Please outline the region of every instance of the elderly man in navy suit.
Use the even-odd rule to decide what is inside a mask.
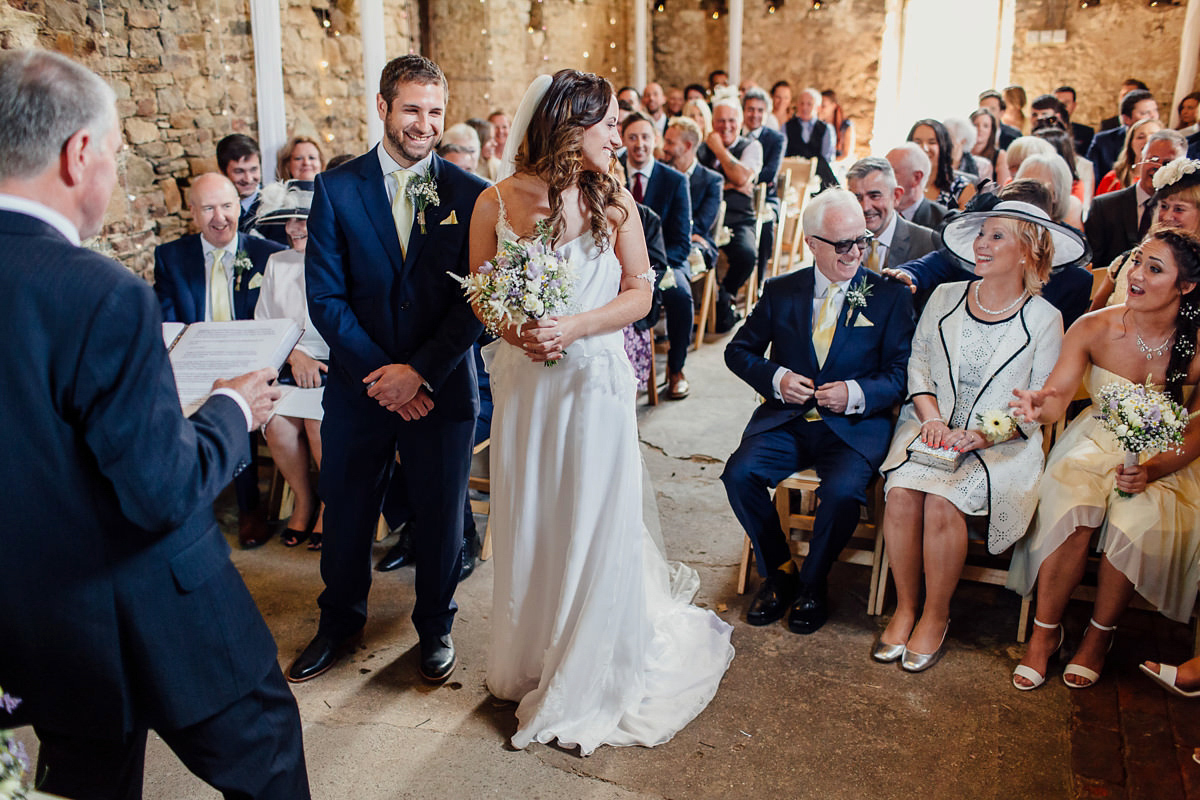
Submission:
[[[726,348],[725,359],[730,369],[767,399],[753,415],[722,476],[732,509],[752,542],[763,583],[749,608],[747,622],[765,626],[787,615],[790,631],[803,634],[815,633],[828,619],[826,576],[857,525],[868,484],[882,462],[891,436],[892,408],[904,398],[907,365],[914,326],[910,293],[904,285],[860,266],[869,236],[862,211],[853,193],[831,188],[809,201],[803,213],[804,238],[814,255],[815,265],[768,281],[761,301]],[[821,481],[810,551],[798,573],[768,490],[794,471],[814,467]]]
[[[622,138],[627,152],[620,158],[626,172],[626,184],[636,201],[652,209],[661,220],[661,233],[671,277],[660,281],[663,307],[667,316],[666,324],[669,347],[667,363],[668,381],[666,397],[673,400],[683,399],[689,394],[690,388],[683,371],[692,333],[694,313],[688,260],[691,248],[692,212],[687,180],[681,173],[655,160],[653,153],[656,141],[654,123],[649,116],[641,112],[632,112],[621,123]]]
[[[238,191],[229,179],[218,173],[208,173],[195,178],[189,192],[189,206],[199,231],[155,248],[155,292],[161,304],[163,320],[189,324],[201,321],[223,321],[253,318],[266,263],[271,254],[288,248],[283,245],[239,232],[238,221],[241,209]],[[252,457],[250,466],[234,480],[239,512],[239,542],[243,548],[254,548],[271,538],[258,487],[257,459]]]
[[[664,162],[684,175],[688,182],[692,213],[692,225],[691,238],[692,247],[700,250],[708,269],[715,268],[717,257],[717,248],[712,234],[721,201],[723,180],[721,174],[700,164],[696,157],[702,133],[695,122],[686,117],[674,117],[669,121],[663,141]]]
[[[310,315],[332,351],[324,397],[323,454],[320,488],[326,507],[321,573],[325,588],[318,600],[321,613],[316,636],[291,665],[286,676],[293,682],[308,680],[328,670],[360,636],[366,622],[373,535],[397,454],[402,465],[406,495],[412,502],[417,597],[411,617],[420,639],[419,673],[429,681],[443,681],[456,667],[456,654],[450,633],[456,607],[453,597],[460,569],[468,475],[479,401],[471,346],[483,330],[449,272],[467,275],[469,218],[485,181],[438,157],[433,151],[443,129],[448,85],[438,65],[419,55],[405,55],[388,62],[381,76],[376,108],[384,125],[384,138],[376,148],[333,171],[319,174],[308,224],[306,275]]]
[[[0,686],[21,700],[18,722],[32,723],[40,741],[36,786],[47,793],[75,798],[141,798],[147,732],[152,727],[188,768],[228,797],[288,800],[309,798],[299,711],[276,662],[276,644],[235,568],[211,510],[212,499],[249,460],[247,431],[264,423],[280,391],[268,386],[270,368],[222,382],[189,420],[183,417],[162,335],[159,306],[148,285],[119,264],[78,245],[99,231],[116,179],[121,138],[114,93],[97,76],[59,55],[44,51],[8,51],[0,57],[0,269],[0,315],[7,325],[0,365],[8,379],[0,400],[0,424],[9,432],[0,474],[13,499],[0,522],[0,548],[7,568],[0,584],[0,642]]]

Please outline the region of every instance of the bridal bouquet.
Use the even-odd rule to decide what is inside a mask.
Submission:
[[[488,331],[499,337],[504,327],[567,312],[573,284],[573,274],[567,259],[550,247],[551,232],[546,221],[538,221],[533,239],[526,241],[502,241],[497,256],[481,265],[477,272],[464,278],[449,273],[463,288],[465,296],[476,308]],[[546,361],[546,366],[554,366],[558,361]]]
[[[21,743],[12,738],[11,731],[0,729],[0,800],[20,800],[26,796],[22,778],[29,765],[28,758]],[[0,709],[10,715],[21,701],[6,693],[0,688]]]
[[[1137,466],[1141,452],[1177,450],[1183,441],[1184,431],[1190,419],[1186,410],[1165,394],[1152,388],[1148,382],[1144,385],[1115,382],[1103,387],[1099,393],[1097,417],[1105,428],[1113,434],[1125,452],[1124,466],[1128,467]],[[1131,497],[1128,493],[1117,490],[1121,497]]]

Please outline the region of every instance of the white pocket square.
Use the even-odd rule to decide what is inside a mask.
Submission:
[[[873,327],[873,323],[867,318],[863,314],[859,314],[855,319],[853,327]]]
[[[453,225],[458,224],[455,210],[452,210],[448,217],[441,221],[440,225]]]

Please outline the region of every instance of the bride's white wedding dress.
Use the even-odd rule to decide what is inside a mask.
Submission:
[[[732,658],[731,627],[713,613],[688,604],[699,583],[695,571],[677,564],[673,574],[643,523],[642,468],[636,429],[634,375],[623,348],[621,331],[577,340],[554,368],[533,362],[502,338],[487,347],[494,406],[491,437],[491,515],[495,577],[488,687],[496,697],[516,701],[519,727],[511,742],[520,749],[533,741],[579,747],[585,756],[602,744],[655,746],[668,740],[707,706]],[[612,249],[599,251],[589,231],[560,248],[576,270],[573,298],[579,312],[601,307],[618,295],[622,269]],[[500,241],[516,239],[501,203],[497,233]]]

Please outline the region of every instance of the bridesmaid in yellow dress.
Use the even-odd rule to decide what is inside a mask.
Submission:
[[[1185,621],[1190,617],[1200,579],[1200,468],[1191,461],[1200,450],[1200,420],[1189,423],[1181,450],[1158,453],[1134,467],[1123,467],[1123,451],[1092,413],[1084,411],[1050,453],[1039,489],[1039,505],[1031,533],[1016,545],[1007,586],[1026,596],[1037,582],[1037,612],[1028,650],[1013,675],[1013,687],[1027,691],[1043,684],[1049,660],[1063,644],[1062,619],[1067,602],[1082,578],[1093,531],[1099,530],[1100,563],[1096,601],[1080,645],[1062,675],[1069,688],[1086,688],[1098,681],[1119,618],[1136,591],[1172,620]],[[1191,392],[1200,376],[1196,334],[1200,320],[1200,238],[1177,230],[1155,228],[1136,250],[1129,271],[1129,293],[1126,304],[1096,311],[1079,319],[1066,334],[1058,363],[1041,391],[1015,390],[1014,413],[1045,423],[1061,418],[1082,378],[1091,396],[1111,382],[1153,383],[1164,389],[1193,413],[1200,407],[1200,394]],[[1116,495],[1115,488],[1134,495],[1128,499]]]

